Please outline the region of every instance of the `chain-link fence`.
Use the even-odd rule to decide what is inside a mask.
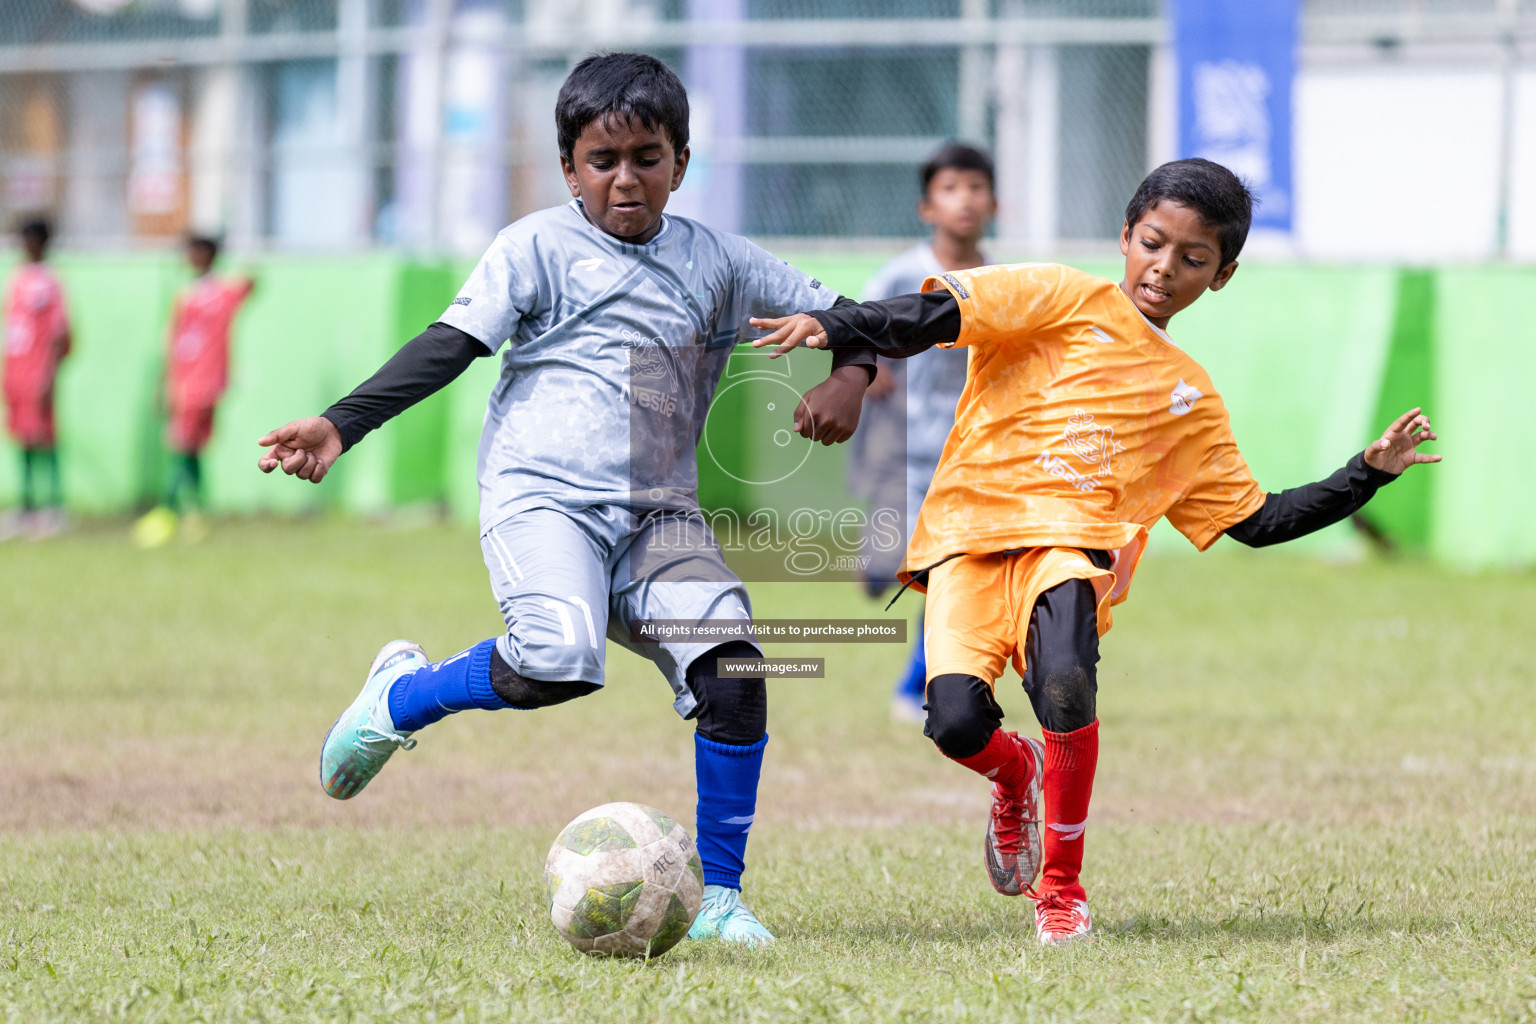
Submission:
[[[474,252],[508,219],[566,198],[555,149],[552,112],[556,89],[573,62],[593,50],[645,49],[674,65],[691,88],[694,162],[674,209],[757,236],[859,239],[916,235],[917,167],[938,145],[957,137],[992,148],[999,162],[1000,236],[1037,252],[1065,242],[1113,239],[1126,198],[1149,166],[1176,154],[1167,15],[1159,0],[6,0],[0,24],[0,216],[50,212],[72,245],[114,247],[156,243],[191,230],[220,232],[241,246],[335,251],[390,244],[425,251]],[[1302,59],[1347,63],[1437,59],[1536,64],[1536,0],[1305,0]]]

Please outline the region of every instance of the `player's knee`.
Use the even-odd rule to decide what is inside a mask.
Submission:
[[[706,739],[723,744],[743,746],[755,744],[767,734],[766,684],[764,676],[724,677],[719,676],[719,662],[723,659],[755,660],[762,658],[756,647],[741,641],[734,641],[714,648],[702,655],[689,666],[687,681],[696,701],[697,732]]]
[[[1064,644],[1053,647],[1046,647],[1035,652],[1035,663],[1030,666],[1033,684],[1030,696],[1038,719],[1044,728],[1053,732],[1070,732],[1091,724],[1096,717],[1096,657]]]
[[[578,680],[566,681],[550,681],[530,679],[517,672],[503,660],[500,651],[495,651],[491,659],[491,684],[498,697],[514,708],[529,710],[553,706],[590,694],[600,688],[600,684]]]
[[[927,716],[924,732],[946,756],[956,759],[972,756],[984,749],[1001,722],[1002,714],[988,684],[976,676],[958,674],[946,674],[930,679],[927,689]]]
[[[1036,677],[1040,680],[1036,703],[1037,716],[1045,728],[1053,732],[1071,732],[1089,725],[1096,719],[1096,681],[1093,667],[1067,660],[1067,662],[1043,667]]]

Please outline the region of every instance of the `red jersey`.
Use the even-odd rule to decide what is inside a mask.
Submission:
[[[167,362],[167,396],[171,407],[212,407],[227,385],[230,324],[240,305],[251,291],[252,281],[245,279],[226,281],[207,275],[190,284],[177,298],[173,313]]]
[[[43,263],[26,263],[19,268],[11,279],[4,308],[4,389],[7,396],[14,398],[43,395],[51,392],[59,362],[67,354],[69,326],[62,290],[52,271]]]

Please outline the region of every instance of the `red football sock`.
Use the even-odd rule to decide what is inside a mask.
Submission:
[[[1096,720],[1090,725],[1069,733],[1058,733],[1044,730],[1045,768],[1043,780],[1044,818],[1041,890],[1063,890],[1067,898],[1086,899],[1079,879],[1083,856],[1084,838],[1098,753],[1099,724]]]
[[[1028,785],[1030,778],[1028,767],[1032,760],[1021,757],[1022,743],[1014,733],[998,728],[994,732],[985,747],[979,753],[963,758],[950,758],[960,764],[990,779],[1009,791],[1017,791]]]

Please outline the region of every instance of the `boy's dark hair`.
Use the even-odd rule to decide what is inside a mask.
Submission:
[[[188,248],[197,248],[206,251],[210,260],[215,260],[220,249],[220,240],[213,236],[207,235],[192,234],[187,237],[186,244]]]
[[[1137,188],[1125,211],[1125,225],[1133,228],[1146,211],[1160,202],[1169,201],[1191,208],[1206,225],[1218,229],[1222,266],[1233,262],[1240,253],[1251,225],[1254,197],[1245,183],[1226,167],[1203,158],[1188,158],[1165,163],[1152,171]]]
[[[572,160],[574,145],[583,130],[596,120],[607,124],[611,118],[634,119],[650,131],[664,130],[678,153],[687,145],[689,136],[689,108],[686,90],[676,74],[664,63],[651,55],[636,53],[612,53],[585,57],[569,74],[558,93],[555,114],[561,156]]]
[[[932,180],[941,170],[950,169],[978,171],[986,176],[989,187],[996,192],[994,163],[990,156],[982,150],[969,145],[954,143],[945,146],[931,156],[921,169],[920,173],[923,195],[926,196]]]
[[[26,239],[37,239],[41,245],[46,245],[52,237],[52,226],[47,219],[38,217],[24,219],[19,226],[19,235]]]

